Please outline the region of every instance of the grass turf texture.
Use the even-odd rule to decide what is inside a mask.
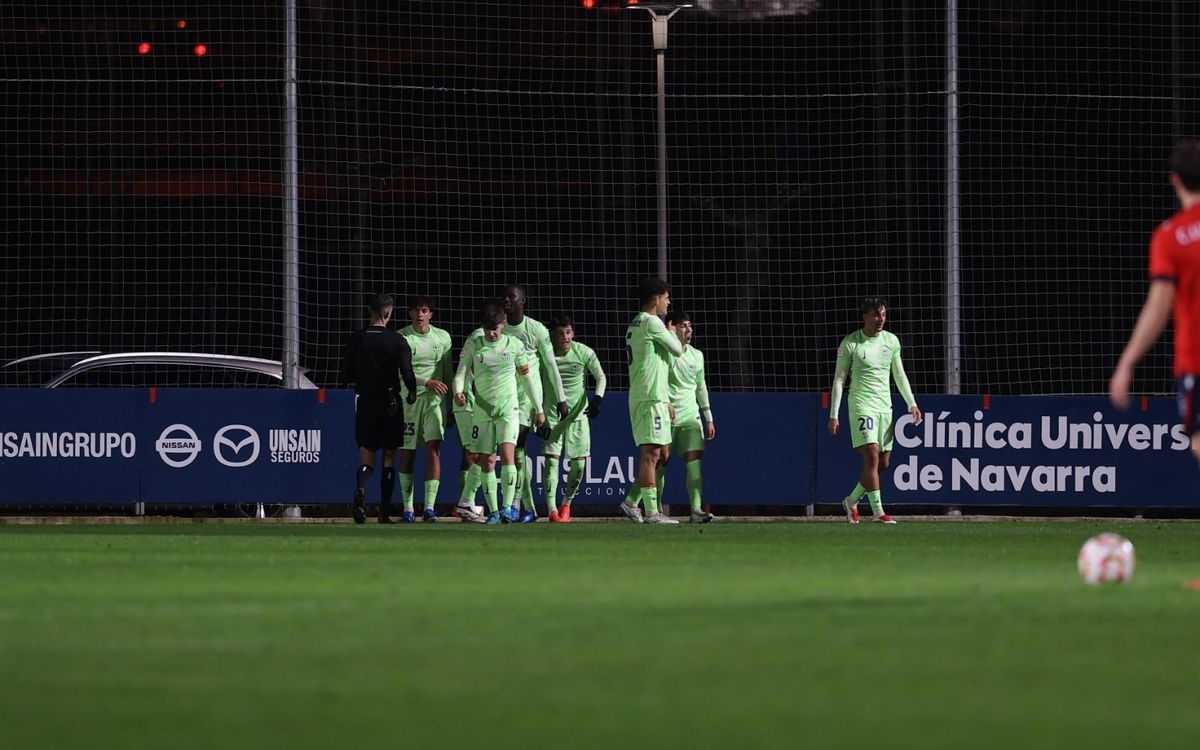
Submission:
[[[1185,584],[1200,575],[1200,523],[904,523],[895,527],[827,523],[719,524],[655,529],[626,524],[484,528],[445,524],[423,527],[246,525],[242,526],[0,527],[0,742],[4,747],[176,748],[417,747],[623,748],[646,747],[912,747],[931,748],[1194,747],[1200,731],[1197,697],[1200,594]],[[1140,560],[1133,582],[1121,587],[1089,588],[1075,574],[1075,553],[1088,535],[1115,530],[1134,540]]]

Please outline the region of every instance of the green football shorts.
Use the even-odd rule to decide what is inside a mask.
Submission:
[[[546,456],[564,457],[568,460],[588,457],[590,453],[591,440],[589,420],[585,415],[580,414],[568,425],[563,433],[557,439],[545,442],[542,449],[542,454]],[[548,428],[552,429],[561,421],[555,410],[552,415],[549,411],[546,415]]]
[[[675,455],[680,456],[690,452],[703,452],[705,448],[704,429],[699,414],[690,419],[686,419],[679,423],[672,426],[672,436],[673,440],[672,449]]]
[[[494,453],[499,445],[506,443],[516,444],[520,426],[517,407],[498,418],[491,418],[481,411],[476,411],[471,431],[474,453]]]
[[[454,411],[455,425],[458,432],[460,445],[464,453],[476,453],[475,446],[475,442],[472,436],[474,429],[474,412],[463,407],[455,407]]]
[[[442,397],[431,391],[419,395],[415,403],[409,404],[404,400],[404,434],[401,450],[415,450],[419,444],[443,440],[445,431],[445,412]]]
[[[669,407],[666,402],[631,402],[629,407],[631,425],[635,444],[639,446],[648,444],[665,446],[671,444],[671,425]]]
[[[891,451],[893,447],[893,417],[891,411],[881,412],[874,411],[859,413],[852,407],[849,411],[850,431],[854,448],[873,443],[878,445],[881,452]]]

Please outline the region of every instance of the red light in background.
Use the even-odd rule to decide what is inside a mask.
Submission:
[[[582,6],[586,9],[590,10],[595,8],[596,0],[582,0]]]
[[[178,19],[175,24],[176,28],[181,30],[187,28],[187,21],[184,19]]]
[[[148,42],[140,42],[137,48],[137,53],[140,55],[145,55],[149,54],[152,50],[152,45]]]
[[[207,46],[202,43],[197,43],[193,48],[193,52],[195,56],[201,57],[207,54],[208,50]]]

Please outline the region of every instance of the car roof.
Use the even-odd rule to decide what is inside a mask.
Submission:
[[[35,355],[10,362],[2,367],[62,359],[63,369],[42,385],[47,388],[53,388],[77,373],[112,365],[139,364],[185,365],[200,367],[220,367],[257,373],[283,381],[283,367],[279,361],[246,356],[187,352],[127,352],[103,354],[96,352],[66,352]],[[307,377],[306,370],[301,370],[299,389],[317,389],[316,385]]]

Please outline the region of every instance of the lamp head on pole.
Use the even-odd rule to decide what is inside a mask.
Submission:
[[[657,52],[664,52],[667,48],[667,35],[668,21],[682,9],[694,7],[692,3],[663,2],[659,0],[627,0],[628,4],[626,9],[647,11],[651,15],[654,47]]]

